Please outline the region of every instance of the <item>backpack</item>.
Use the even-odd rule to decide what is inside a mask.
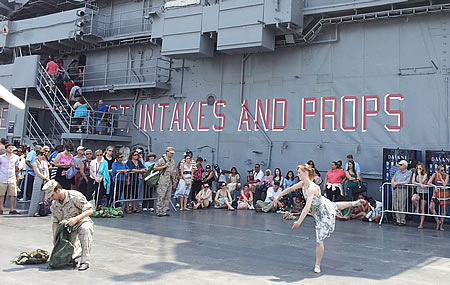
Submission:
[[[149,186],[153,186],[157,185],[159,180],[160,176],[164,174],[166,169],[161,170],[163,171],[158,171],[154,170],[156,163],[152,165],[151,165],[144,175],[144,180]],[[166,159],[163,156],[164,161],[167,163]]]

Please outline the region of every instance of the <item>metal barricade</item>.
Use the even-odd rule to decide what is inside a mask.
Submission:
[[[385,183],[380,186],[380,190],[382,194],[382,202],[383,206],[382,211],[382,215],[379,224],[381,224],[387,213],[391,213],[395,216],[402,217],[405,215],[428,216],[438,218],[450,218],[450,205],[445,205],[450,203],[450,187],[444,186],[435,186],[424,185],[424,187],[414,184],[398,184],[393,188],[391,183]]]
[[[118,173],[113,177],[111,193],[112,193],[112,205],[114,206],[118,203],[126,203],[142,201],[143,205],[143,208],[156,208],[156,206],[157,194],[156,190],[157,186],[150,186],[140,177],[144,175],[141,173],[133,173],[131,170],[126,173]],[[171,199],[170,198],[169,202],[174,211],[177,211]]]

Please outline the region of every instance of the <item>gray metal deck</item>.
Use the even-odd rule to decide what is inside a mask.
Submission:
[[[122,219],[95,219],[95,239],[92,252],[91,269],[82,273],[72,269],[53,271],[46,269],[46,265],[21,267],[8,262],[20,252],[38,248],[51,249],[51,226],[49,217],[35,218],[0,216],[0,229],[2,236],[2,254],[0,260],[0,278],[2,284],[42,284],[42,279],[47,284],[66,284],[71,280],[81,284],[211,284],[273,284],[277,283],[314,284],[419,284],[447,284],[450,271],[450,226],[446,232],[435,232],[433,224],[426,224],[426,229],[420,231],[412,221],[407,227],[371,224],[355,221],[338,221],[335,233],[325,243],[326,250],[322,265],[322,274],[313,274],[315,237],[312,218],[308,216],[300,230],[290,231],[291,221],[283,221],[280,214],[263,214],[245,211],[212,210],[170,213],[170,217],[158,218],[151,214],[139,214],[129,215]]]

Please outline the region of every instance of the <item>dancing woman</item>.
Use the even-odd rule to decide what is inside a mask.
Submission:
[[[315,174],[314,169],[307,164],[297,166],[298,175],[301,181],[298,183],[288,188],[281,193],[273,200],[273,204],[277,205],[283,196],[302,187],[303,194],[306,199],[306,205],[304,206],[299,219],[293,224],[292,229],[299,228],[309,211],[314,218],[316,225],[316,261],[314,271],[316,273],[321,273],[320,265],[324,252],[324,240],[331,235],[335,228],[335,222],[337,210],[342,210],[350,207],[354,207],[360,205],[361,201],[347,202],[332,202],[320,194],[321,192],[319,186],[313,182]]]

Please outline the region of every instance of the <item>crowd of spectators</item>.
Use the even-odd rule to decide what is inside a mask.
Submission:
[[[27,145],[16,147],[8,144],[12,154],[17,156],[17,178],[19,189],[16,196],[20,200],[30,200],[29,216],[38,216],[37,206],[43,200],[40,190],[45,182],[54,178],[66,189],[78,190],[97,205],[103,204],[114,207],[123,206],[127,214],[155,211],[156,190],[154,186],[150,187],[144,181],[145,172],[157,162],[157,155],[152,152],[145,155],[142,148],[133,149],[129,154],[120,152],[113,146],[108,146],[105,151],[86,149],[82,146],[75,148],[70,144],[64,146],[58,145],[53,151],[47,146],[37,145],[30,149]],[[280,168],[262,170],[260,164],[255,164],[254,169],[248,170],[246,178],[242,177],[235,166],[230,169],[221,169],[219,165],[203,165],[204,161],[199,155],[195,160],[192,151],[187,151],[176,167],[177,182],[173,197],[177,200],[176,207],[183,211],[213,207],[234,210],[254,210],[265,213],[272,212],[295,215],[300,212],[305,202],[302,191],[297,190],[282,198],[277,204],[272,203],[282,191],[298,182],[298,178],[292,170],[288,170],[284,177]],[[405,212],[408,198],[417,212],[444,215],[446,205],[450,204],[450,197],[447,188],[441,187],[448,184],[449,176],[442,167],[428,179],[424,165],[419,162],[413,173],[407,169],[407,162],[402,160],[393,170],[392,189],[393,210]],[[337,217],[344,220],[355,219],[378,222],[381,216],[382,203],[366,196],[366,188],[362,185],[359,165],[350,153],[343,169],[341,161],[332,161],[329,169],[324,175],[319,172],[311,159],[308,163],[315,171],[314,182],[321,186],[324,196],[333,201],[365,199],[366,204],[346,209],[338,213]],[[395,225],[406,225],[405,214],[395,214]],[[407,183],[412,183],[417,186],[412,197],[408,196]],[[444,219],[435,217],[438,230],[443,230]],[[0,156],[0,173],[6,169],[3,161],[8,152]],[[2,205],[6,194],[11,195],[15,193],[1,190]],[[427,185],[435,188],[434,194],[429,197]],[[12,183],[1,176],[1,183]],[[419,228],[423,228],[424,216],[420,220]],[[0,153],[5,152],[5,148],[0,146]],[[10,202],[13,214],[14,203]]]

